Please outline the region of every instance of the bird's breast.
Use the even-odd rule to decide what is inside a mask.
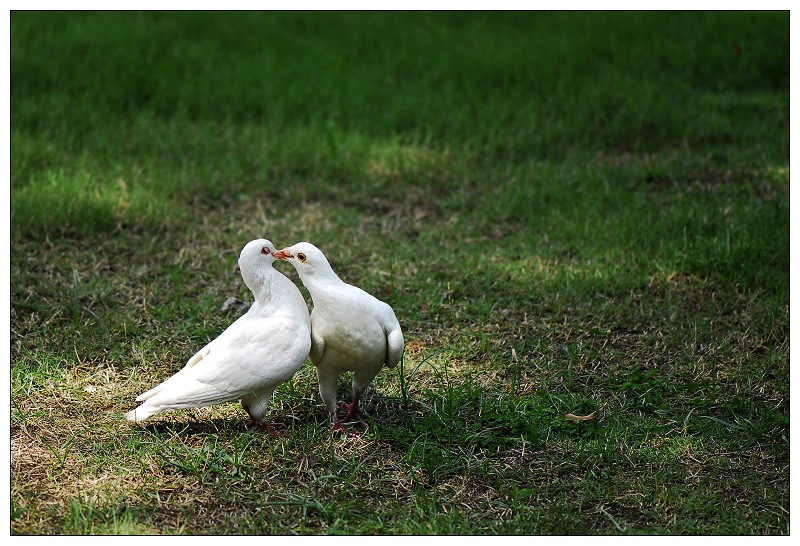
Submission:
[[[341,318],[337,320],[324,319],[312,313],[312,329],[315,337],[322,337],[324,344],[324,350],[317,365],[329,365],[342,370],[353,370],[371,366],[379,365],[384,361],[386,353],[386,338],[383,329],[376,321],[364,320],[360,317]]]

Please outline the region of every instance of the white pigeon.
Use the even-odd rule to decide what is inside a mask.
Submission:
[[[248,242],[241,251],[238,262],[244,282],[256,298],[250,309],[216,338],[191,357],[183,369],[170,378],[136,398],[142,405],[124,415],[130,421],[139,422],[165,411],[198,407],[238,400],[250,417],[249,426],[258,426],[274,434],[272,426],[264,421],[269,401],[276,387],[289,379],[299,370],[310,352],[310,316],[303,296],[291,280],[273,268],[275,247],[266,238]]]
[[[332,426],[335,431],[352,434],[351,430],[344,427],[341,422],[360,421],[365,426],[358,406],[360,397],[384,365],[393,368],[400,362],[404,347],[403,333],[394,312],[390,306],[359,288],[345,283],[336,275],[322,251],[308,242],[301,242],[276,252],[277,259],[289,261],[295,268],[313,300],[310,360],[316,367],[321,397],[332,417]],[[348,371],[354,372],[352,383],[353,393],[353,404],[343,404],[348,410],[346,417],[340,421],[336,413],[336,398],[338,375]]]

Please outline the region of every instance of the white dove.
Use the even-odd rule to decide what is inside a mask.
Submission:
[[[393,368],[399,363],[404,347],[404,340],[400,325],[391,307],[359,288],[345,283],[336,275],[322,251],[308,242],[301,242],[276,252],[277,259],[289,261],[295,268],[313,300],[310,361],[316,366],[320,394],[332,418],[332,426],[335,431],[352,434],[342,423],[355,420],[361,421],[363,416],[358,407],[360,397],[384,365]],[[353,370],[353,404],[343,404],[349,411],[341,422],[336,412],[336,399],[338,375]]]
[[[269,401],[277,385],[289,379],[299,370],[310,351],[310,316],[303,296],[291,280],[273,268],[275,247],[266,238],[248,242],[241,251],[238,262],[244,282],[256,298],[249,310],[216,338],[191,357],[183,369],[170,378],[136,398],[142,405],[124,415],[130,421],[139,422],[165,411],[198,407],[238,400],[250,417],[249,426],[255,425],[275,434],[272,426],[264,421]]]

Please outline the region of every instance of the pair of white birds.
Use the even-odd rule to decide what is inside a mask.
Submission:
[[[244,282],[256,299],[249,310],[216,338],[191,357],[183,369],[170,378],[136,398],[142,405],[124,415],[130,421],[139,422],[165,411],[198,407],[239,400],[250,417],[249,423],[274,433],[271,424],[265,421],[269,402],[276,387],[291,378],[301,367],[308,356],[316,367],[320,394],[331,417],[333,430],[347,434],[353,431],[342,424],[353,421],[363,423],[359,405],[360,397],[384,365],[395,368],[403,354],[404,340],[400,325],[391,307],[359,288],[345,283],[334,272],[324,254],[311,243],[302,242],[278,251],[266,238],[248,242],[241,251],[238,262]],[[339,374],[353,371],[353,399],[343,420],[337,417],[337,386]],[[275,260],[286,260],[294,266],[314,302],[310,316],[303,296],[293,282],[273,267]]]

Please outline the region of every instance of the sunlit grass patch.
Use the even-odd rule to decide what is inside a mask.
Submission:
[[[85,170],[72,173],[48,171],[43,174],[41,179],[32,180],[14,192],[12,207],[12,226],[22,236],[33,237],[56,236],[81,236],[103,232],[109,233],[124,228],[125,224],[136,223],[155,227],[164,222],[174,211],[167,202],[140,186],[131,186],[122,177],[115,180],[98,180]]]

